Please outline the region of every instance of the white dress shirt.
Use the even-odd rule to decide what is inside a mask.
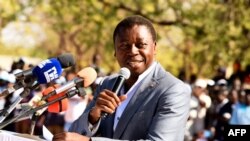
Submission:
[[[138,79],[135,83],[128,91],[125,95],[127,95],[127,99],[121,103],[122,104],[118,106],[116,110],[115,115],[113,129],[115,131],[117,125],[121,116],[122,116],[122,114],[130,100],[134,94],[141,85],[143,79],[146,78],[146,77],[150,72],[156,65],[156,62],[152,62],[154,63],[145,71],[140,75]],[[124,93],[124,86],[121,90],[121,93]]]

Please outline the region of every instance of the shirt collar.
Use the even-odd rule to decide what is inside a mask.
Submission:
[[[143,73],[139,75],[139,77],[137,81],[139,81],[139,82],[143,79],[151,72],[154,67],[155,69],[155,67],[157,63],[154,61],[149,68],[146,69]]]

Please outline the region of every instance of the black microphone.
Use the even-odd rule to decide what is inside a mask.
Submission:
[[[118,72],[118,76],[111,91],[117,94],[119,94],[120,91],[126,79],[128,79],[130,77],[130,73],[129,69],[128,69],[124,67],[122,69],[121,67],[119,74]]]
[[[126,80],[130,77],[130,73],[129,69],[128,69],[124,67],[122,68],[121,68],[118,74],[118,76],[111,90],[113,92],[119,95],[119,93],[125,81]],[[102,119],[103,117],[104,119],[107,115],[107,113],[103,112],[101,114]]]

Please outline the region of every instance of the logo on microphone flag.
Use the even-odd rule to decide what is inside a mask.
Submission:
[[[45,76],[47,82],[49,82],[59,77],[58,73],[55,67],[52,68],[48,70],[49,71],[44,72],[44,76]]]

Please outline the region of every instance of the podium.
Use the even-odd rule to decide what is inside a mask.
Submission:
[[[43,139],[42,139],[37,136],[26,134],[17,133],[3,130],[0,130],[0,141],[47,141]]]

